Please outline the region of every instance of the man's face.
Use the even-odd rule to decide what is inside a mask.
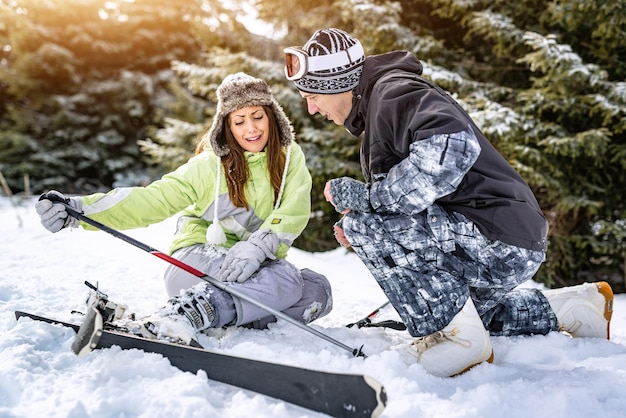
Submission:
[[[319,113],[338,125],[343,125],[352,108],[352,91],[335,94],[324,94],[300,92],[301,96],[306,100],[308,112],[312,115]]]

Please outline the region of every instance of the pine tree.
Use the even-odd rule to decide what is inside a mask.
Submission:
[[[140,181],[144,165],[137,141],[145,136],[147,127],[156,122],[155,107],[165,100],[170,61],[181,57],[192,58],[201,51],[192,35],[191,16],[202,16],[194,0],[172,3],[150,0],[103,2],[92,0],[67,0],[63,2],[24,0],[2,8],[2,21],[7,30],[11,52],[6,66],[2,67],[0,78],[7,87],[6,111],[2,122],[5,129],[0,134],[0,142],[7,145],[0,152],[0,167],[16,188],[21,187],[16,181],[25,173],[30,175],[34,191],[55,188],[68,192],[86,192],[107,189],[114,185]]]
[[[467,110],[492,142],[531,185],[550,223],[548,259],[536,278],[549,285],[578,283],[584,280],[608,279],[619,291],[626,283],[625,205],[626,193],[622,174],[626,163],[625,113],[626,90],[624,82],[626,19],[623,1],[611,0],[603,4],[581,0],[554,2],[538,0],[507,1],[403,0],[396,2],[365,0],[322,1],[301,3],[302,15],[309,16],[320,10],[331,10],[341,18],[311,28],[309,23],[276,14],[272,23],[291,25],[286,44],[302,44],[316,29],[333,25],[349,31],[361,40],[368,55],[396,49],[409,49],[424,63],[424,75],[452,93]],[[265,0],[258,4],[266,18],[278,4],[276,0]],[[327,138],[325,127],[305,132],[308,138]],[[333,140],[329,147],[341,143]]]
[[[551,225],[547,258],[536,279],[550,285],[576,284],[584,280],[608,279],[618,291],[626,280],[626,191],[622,174],[626,165],[626,47],[626,17],[622,0],[608,0],[602,3],[579,0],[550,1],[458,0],[304,0],[287,8],[278,0],[253,0],[261,16],[285,34],[284,39],[268,39],[249,33],[237,19],[241,2],[233,1],[227,8],[216,0],[188,0],[171,5],[151,0],[124,2],[66,1],[67,7],[46,1],[24,0],[19,7],[2,5],[0,41],[4,43],[0,64],[1,124],[0,170],[11,172],[13,180],[28,172],[42,188],[68,186],[81,191],[105,186],[126,171],[145,175],[136,143],[139,138],[145,154],[161,173],[174,168],[191,156],[199,135],[208,128],[215,110],[215,89],[226,75],[241,71],[266,80],[293,123],[313,176],[313,217],[296,246],[315,252],[336,247],[331,226],[339,217],[321,194],[326,180],[342,176],[361,177],[358,159],[360,141],[333,124],[307,114],[304,100],[282,74],[282,46],[303,44],[316,29],[332,26],[349,31],[361,40],[368,55],[399,49],[411,50],[424,63],[424,75],[450,92],[472,116],[490,140],[531,185]]]

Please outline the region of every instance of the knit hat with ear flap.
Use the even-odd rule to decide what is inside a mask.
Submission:
[[[268,105],[273,111],[279,128],[281,146],[289,146],[294,140],[294,130],[289,120],[283,110],[274,97],[268,85],[264,80],[252,77],[241,72],[227,76],[216,90],[218,101],[216,110],[210,130],[206,134],[205,139],[208,138],[208,142],[216,155],[221,157],[227,155],[230,151],[224,135],[224,118],[232,112],[244,107]]]

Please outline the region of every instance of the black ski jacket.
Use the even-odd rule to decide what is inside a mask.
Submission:
[[[545,251],[547,244],[547,222],[530,187],[484,136],[468,114],[447,93],[431,82],[421,77],[422,65],[411,52],[395,51],[366,58],[360,83],[353,91],[353,107],[344,125],[351,134],[358,136],[364,133],[361,150],[361,165],[364,177],[371,187],[370,199],[375,210],[383,212],[420,212],[435,203],[449,211],[459,212],[472,220],[487,238],[528,249]]]

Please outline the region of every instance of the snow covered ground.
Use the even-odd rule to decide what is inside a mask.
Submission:
[[[160,355],[112,348],[77,357],[69,350],[74,337],[71,330],[23,319],[16,322],[13,311],[22,310],[73,322],[80,319],[70,311],[83,309],[87,291],[84,280],[95,283],[115,301],[122,302],[139,315],[151,313],[167,300],[160,276],[167,263],[107,234],[79,229],[52,234],[43,229],[34,210],[32,199],[14,208],[8,198],[0,196],[0,417],[221,417],[291,418],[325,416],[283,402],[209,380],[203,372],[195,374],[181,372]],[[288,258],[301,268],[308,267],[327,275],[333,284],[335,307],[331,314],[311,326],[351,347],[363,346],[368,359],[354,358],[348,352],[281,320],[266,331],[232,329],[200,340],[205,346],[230,354],[310,368],[371,375],[385,385],[390,399],[383,418],[444,417],[512,418],[517,417],[626,417],[626,294],[616,295],[611,340],[573,339],[558,333],[534,337],[494,338],[495,363],[482,365],[459,377],[448,379],[428,376],[403,347],[411,338],[404,332],[380,329],[349,329],[343,325],[360,319],[386,301],[380,289],[355,255],[342,249],[314,254],[293,249]],[[158,249],[167,250],[175,221],[169,221],[127,234]],[[380,319],[396,318],[393,312],[386,312]]]

